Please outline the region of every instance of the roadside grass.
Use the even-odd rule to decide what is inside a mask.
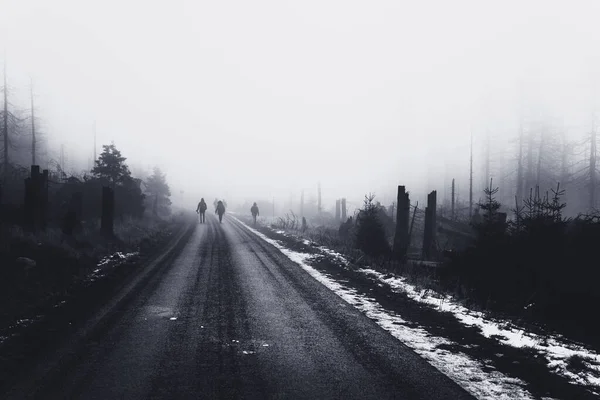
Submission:
[[[0,369],[0,393],[26,373],[47,350],[51,349],[75,328],[85,321],[93,310],[110,300],[111,296],[150,259],[159,253],[179,233],[189,235],[191,214],[180,213],[165,219],[144,220],[126,219],[115,222],[115,237],[108,239],[101,236],[92,226],[89,231],[82,229],[73,240],[65,241],[53,230],[35,235],[24,234],[13,227],[1,227],[11,242],[0,250],[0,260],[7,260],[11,263],[0,270]],[[23,254],[36,261],[35,265],[15,262]]]

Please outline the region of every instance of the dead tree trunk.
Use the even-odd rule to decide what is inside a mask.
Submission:
[[[540,133],[540,140],[538,148],[538,157],[536,169],[536,186],[542,186],[542,170],[544,153],[545,149],[546,136],[545,128]]]
[[[593,123],[592,128],[591,136],[590,153],[590,163],[589,167],[590,173],[590,210],[594,210],[596,207],[596,201],[597,175],[596,166],[597,156],[597,152],[596,148],[597,144],[597,136],[595,126]]]
[[[491,174],[491,158],[490,154],[491,150],[491,143],[489,130],[486,134],[485,155],[485,172],[484,183],[487,183],[487,182],[490,178]],[[485,184],[484,185],[485,188]]]
[[[569,146],[566,135],[564,130],[561,135],[561,181],[564,185],[568,184],[569,173],[568,166],[568,158]]]
[[[469,219],[473,218],[472,217],[473,201],[473,140],[472,135],[471,133],[470,154],[470,165],[469,186]]]
[[[4,96],[3,119],[3,128],[4,150],[4,178],[3,176],[5,186],[8,180],[9,170],[9,160],[8,151],[9,147],[8,126],[8,88],[7,83],[6,64],[6,60],[4,63],[4,83],[3,92]]]
[[[36,165],[36,140],[35,119],[34,105],[33,90],[33,84],[31,87],[31,122],[32,142],[32,146],[31,150],[32,154],[32,165]]]
[[[410,200],[409,195],[406,191],[404,186],[398,186],[396,214],[396,229],[394,238],[393,253],[395,258],[399,260],[404,260],[408,251],[409,229]]]
[[[413,215],[411,221],[409,230],[408,235],[407,245],[407,249],[410,248],[411,241],[412,235],[413,230],[416,217],[416,214],[418,210],[418,200],[414,208]]]
[[[437,195],[436,191],[432,191],[428,196],[427,201],[427,206],[425,209],[425,224],[423,246],[423,259],[430,259],[434,255],[436,234],[436,201]]]
[[[102,189],[102,206],[101,227],[101,231],[104,235],[109,236],[114,236],[114,214],[115,208],[114,195],[114,191],[112,188],[104,186]]]
[[[322,210],[321,193],[321,185],[322,184],[318,183],[318,215],[321,216]]]
[[[451,219],[454,220],[455,220],[455,180],[453,177],[452,181],[451,196]]]
[[[516,194],[518,201],[522,201],[523,197],[524,184],[523,179],[523,153],[524,137],[523,124],[521,120],[519,130],[518,150],[517,171]]]
[[[529,133],[527,151],[527,167],[525,185],[525,190],[534,188],[534,170],[533,172],[534,167],[533,162],[534,164],[533,155],[534,141],[534,137],[530,131]]]

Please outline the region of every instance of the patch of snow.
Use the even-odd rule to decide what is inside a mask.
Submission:
[[[140,253],[138,252],[133,252],[127,253],[117,252],[113,254],[108,256],[103,257],[97,265],[97,267],[98,267],[102,268],[107,266],[110,264],[114,264],[128,259],[138,255]],[[93,272],[100,270],[98,269]]]
[[[461,305],[451,297],[447,297],[431,291],[421,291],[411,284],[404,278],[390,274],[384,274],[371,269],[362,269],[358,271],[374,278],[378,281],[386,284],[395,291],[404,293],[413,300],[436,307],[441,311],[450,312],[465,325],[478,327],[485,337],[494,337],[502,343],[506,345],[518,348],[531,348],[546,358],[549,366],[554,372],[563,376],[575,383],[594,387],[593,392],[600,395],[600,354],[581,345],[574,345],[558,335],[544,337],[506,323],[502,324],[485,317],[484,313],[472,311]],[[576,356],[582,358],[588,370],[575,374],[567,369],[568,358]]]

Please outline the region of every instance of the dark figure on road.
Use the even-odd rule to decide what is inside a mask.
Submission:
[[[222,223],[222,219],[223,215],[225,212],[225,207],[222,201],[218,201],[215,213],[218,214],[220,223]]]
[[[205,223],[205,212],[207,208],[207,205],[203,198],[202,197],[198,205],[196,212],[198,213],[200,223]]]
[[[256,219],[259,214],[259,210],[256,202],[255,201],[253,205],[251,208],[251,212],[254,220],[254,224],[256,224]]]

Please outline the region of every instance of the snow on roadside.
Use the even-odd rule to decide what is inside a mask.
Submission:
[[[404,293],[413,300],[433,306],[442,311],[451,313],[466,326],[477,326],[486,338],[494,337],[503,344],[517,348],[529,348],[533,349],[546,358],[550,370],[557,374],[566,378],[572,383],[586,386],[595,394],[600,395],[600,354],[581,345],[573,344],[558,335],[546,336],[541,336],[509,324],[496,321],[485,317],[484,313],[469,310],[451,297],[430,291],[419,290],[416,286],[409,283],[406,278],[389,273],[384,274],[372,269],[365,268],[358,271],[364,274],[370,276],[381,283],[387,285],[393,290],[400,293]],[[331,256],[344,265],[350,265],[343,255],[320,245],[318,249]],[[569,359],[576,358],[583,368],[575,373],[568,369]],[[278,231],[278,233],[288,236],[285,231]],[[305,245],[311,242],[304,239]]]
[[[259,237],[277,248],[291,260],[298,264],[312,276],[339,296],[348,303],[355,307],[421,356],[438,369],[479,399],[510,400],[516,398],[524,400],[533,399],[532,395],[524,389],[525,383],[520,380],[508,377],[497,371],[491,370],[491,367],[464,354],[454,353],[441,348],[453,343],[443,338],[432,336],[423,329],[410,325],[398,315],[385,309],[374,299],[360,294],[355,290],[340,283],[320,272],[307,264],[315,255],[290,250],[283,246],[279,242],[268,237],[238,220]],[[329,255],[335,255],[338,260],[345,261],[341,255],[328,249]]]
[[[478,327],[483,335],[488,338],[494,336],[503,344],[518,348],[526,347],[534,349],[546,358],[549,366],[554,372],[563,376],[575,383],[594,387],[594,393],[600,395],[600,354],[580,345],[572,344],[559,336],[544,337],[513,326],[507,325],[503,326],[499,323],[486,318],[483,313],[472,311],[459,304],[450,297],[445,297],[436,293],[435,296],[427,295],[408,282],[406,278],[378,272],[371,269],[361,269],[360,272],[373,277],[380,282],[387,284],[395,291],[404,293],[410,298],[416,301],[434,306],[441,311],[450,312],[465,325]],[[567,369],[568,361],[572,357],[578,357],[586,367],[586,370],[576,374]]]
[[[104,277],[109,271],[131,259],[139,255],[139,252],[133,252],[127,253],[117,252],[113,254],[106,256],[99,261],[95,270],[87,276],[88,281],[93,282],[99,279]]]

